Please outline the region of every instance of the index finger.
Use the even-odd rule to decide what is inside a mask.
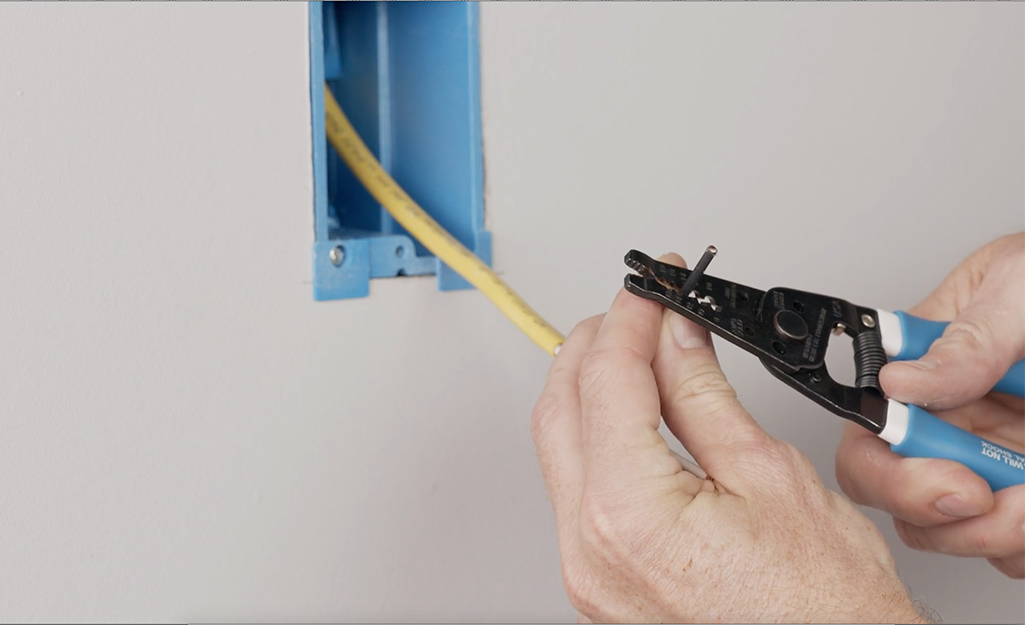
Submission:
[[[679,472],[679,466],[668,452],[668,448],[658,429],[661,421],[659,397],[652,366],[660,332],[662,309],[659,305],[621,290],[609,310],[582,365],[580,381],[582,420],[582,435],[588,479],[609,477],[613,474],[637,476],[642,474]],[[656,459],[650,452],[662,450],[661,459]]]

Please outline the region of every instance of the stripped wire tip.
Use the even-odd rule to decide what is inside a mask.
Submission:
[[[709,245],[706,249],[703,255],[689,275],[682,288],[682,292],[685,296],[691,293],[698,284],[706,269],[717,253],[717,247]]]

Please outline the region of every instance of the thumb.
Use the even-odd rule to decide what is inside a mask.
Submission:
[[[664,310],[658,348],[652,365],[660,397],[662,415],[668,427],[709,475],[728,486],[751,458],[751,453],[772,444],[773,440],[756,422],[741,404],[719,365],[708,331],[671,310]],[[672,254],[659,260],[683,266],[682,258]]]
[[[960,406],[985,396],[993,387],[1025,353],[1025,304],[1019,294],[991,290],[980,294],[947,327],[942,336],[931,345],[929,350],[920,360],[888,363],[880,372],[880,382],[889,396],[899,401],[921,405],[938,411]]]

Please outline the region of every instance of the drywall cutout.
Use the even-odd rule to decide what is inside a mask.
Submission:
[[[324,122],[324,82],[328,84],[352,124],[392,177],[438,222],[483,261],[491,265],[491,238],[484,228],[482,139],[481,134],[478,6],[473,2],[310,2],[309,7],[310,47],[310,86],[313,145],[315,241],[313,249],[314,299],[327,300],[367,296],[371,279],[437,274],[439,290],[471,289],[471,285],[420,245],[371,197],[326,141]]]

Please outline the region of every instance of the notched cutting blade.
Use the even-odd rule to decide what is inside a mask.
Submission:
[[[761,314],[763,291],[704,274],[690,293],[683,293],[683,286],[691,274],[690,270],[658,261],[636,250],[631,250],[624,259],[625,264],[638,273],[626,276],[624,283],[626,290],[636,295],[659,303],[693,321],[760,358],[766,358],[787,369],[793,369],[792,365],[778,356],[762,338],[771,330],[771,319],[766,323]]]

